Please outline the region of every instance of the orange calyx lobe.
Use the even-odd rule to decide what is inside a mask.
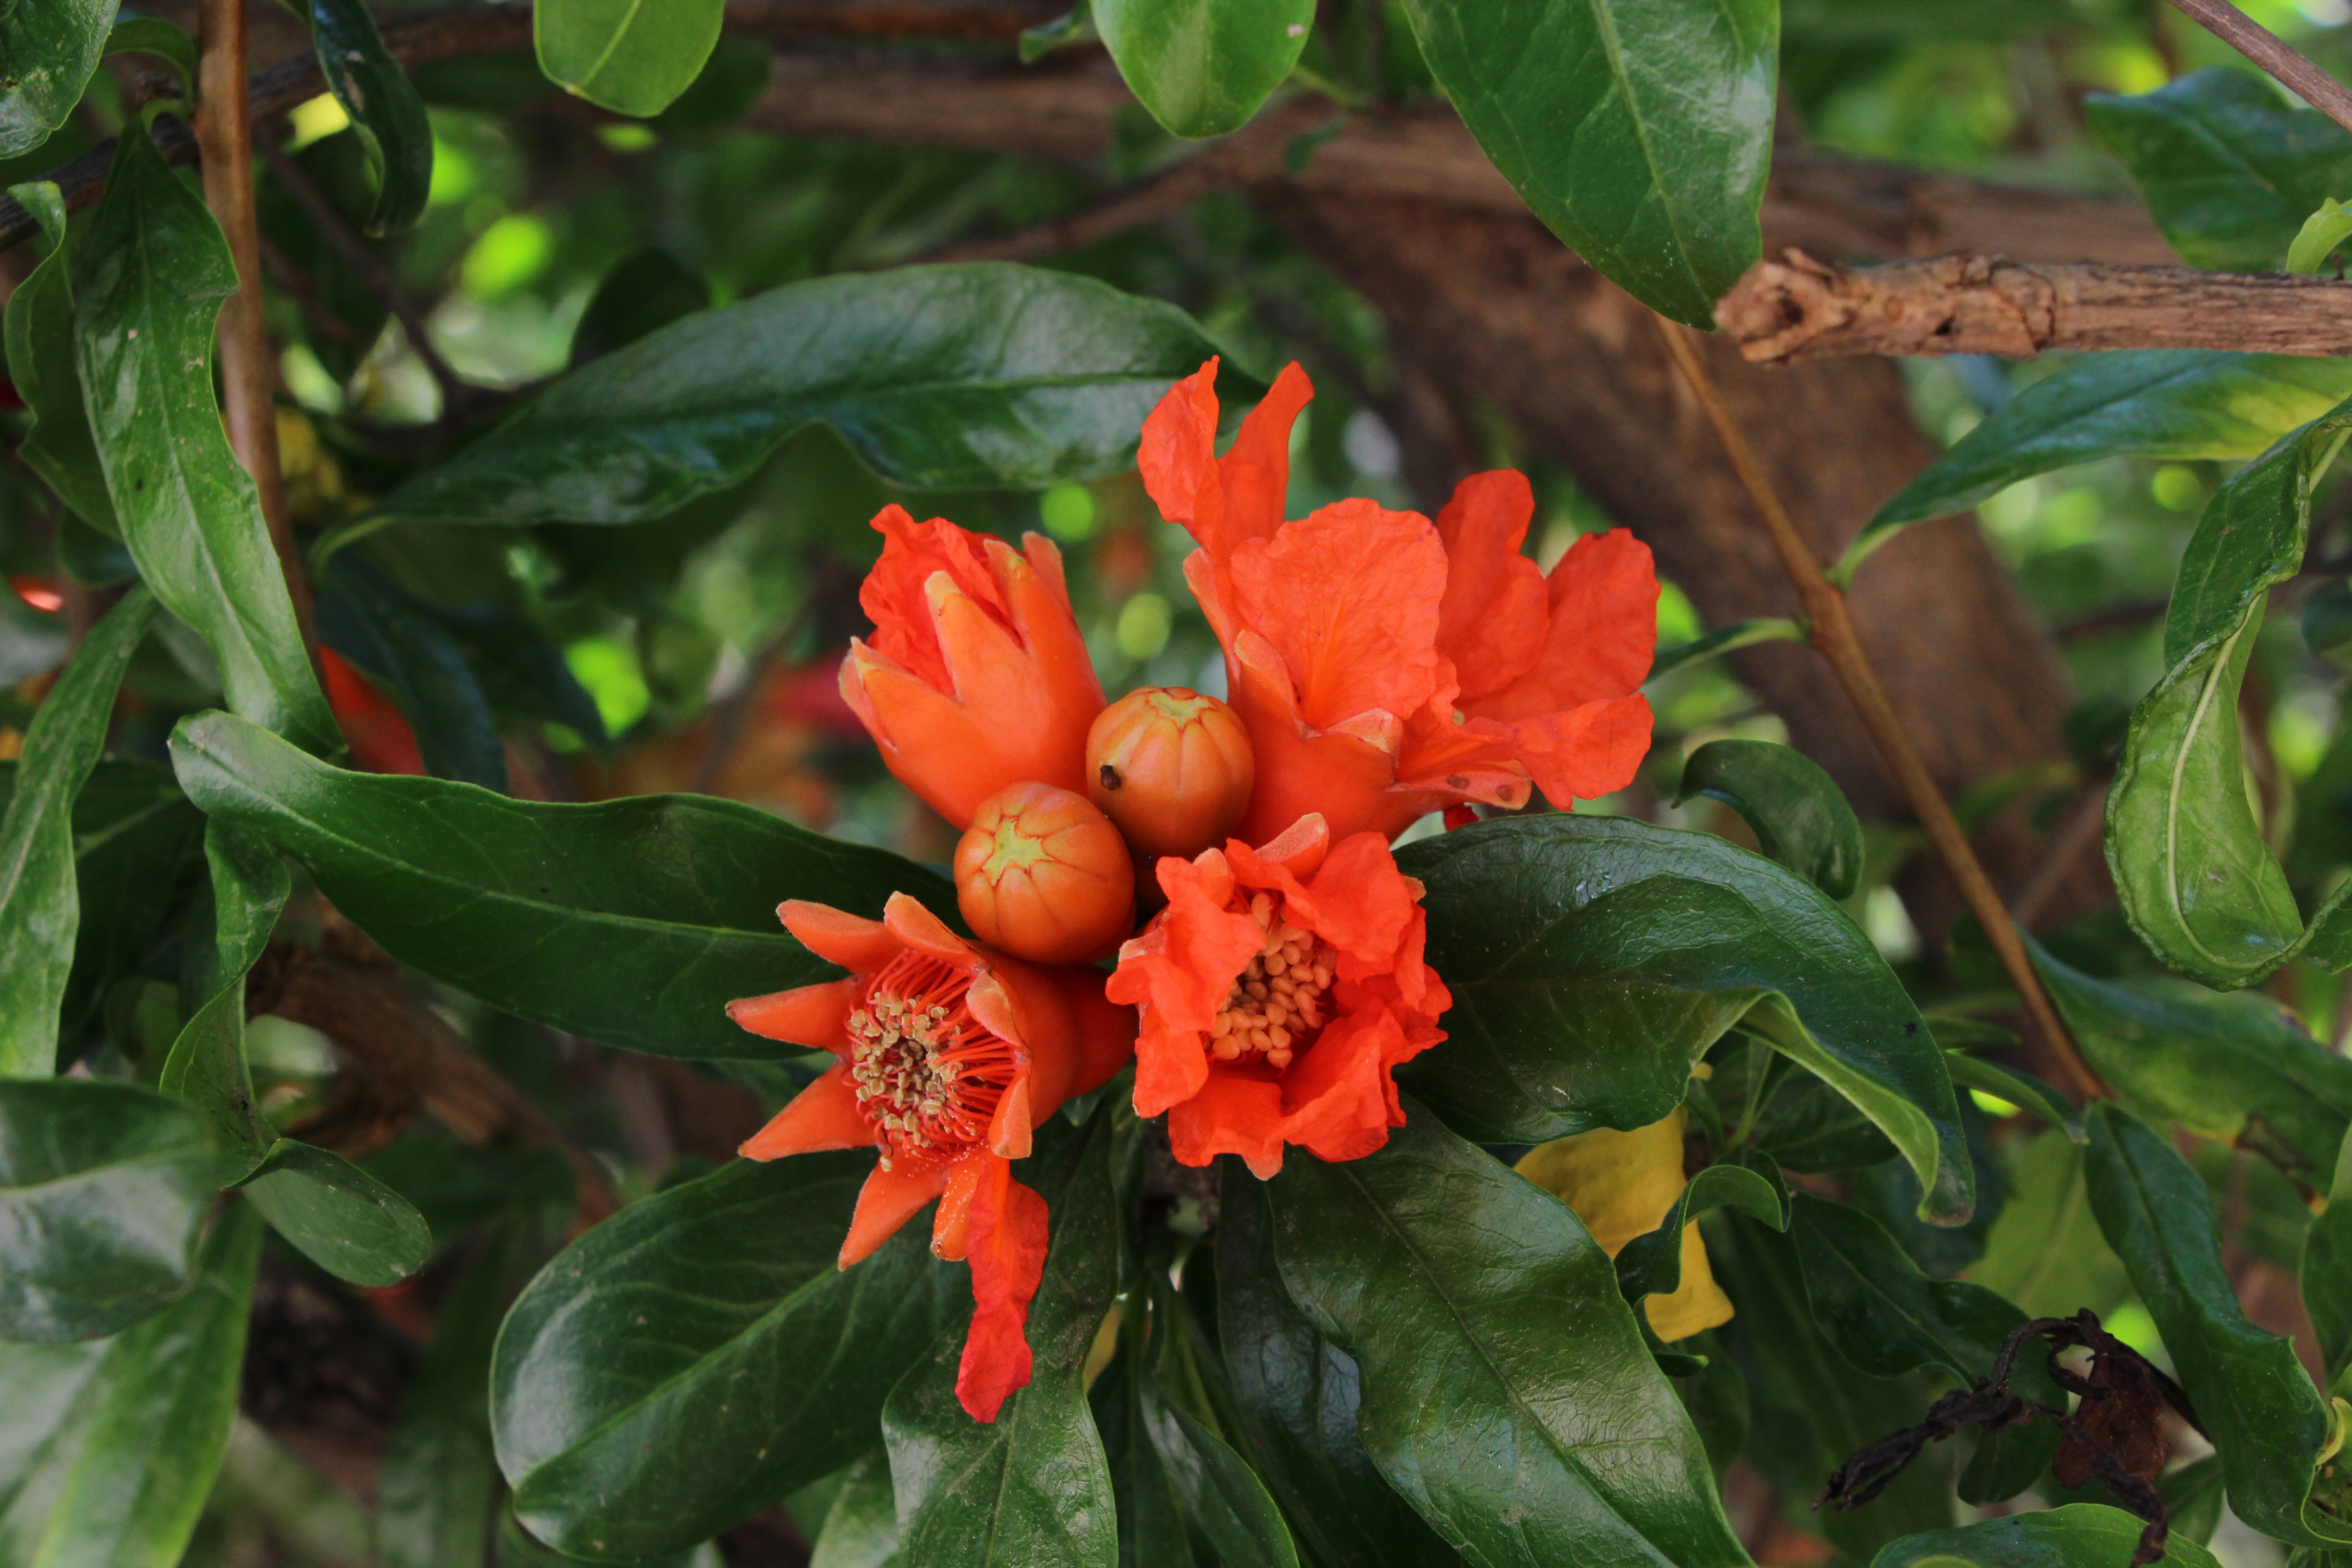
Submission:
[[[882,1168],[888,1171],[899,1161],[935,1162],[985,1144],[995,1109],[1017,1072],[1013,1047],[976,1021],[965,1002],[972,976],[929,954],[908,948],[875,974],[861,1005],[848,1013],[849,1068],[857,1106],[883,1146]]]
[[[1338,965],[1338,952],[1320,937],[1290,922],[1280,900],[1265,890],[1253,896],[1245,911],[1265,935],[1261,950],[1252,957],[1214,1016],[1210,1032],[1212,1053],[1221,1061],[1234,1062],[1254,1058],[1277,1072],[1288,1067],[1297,1053],[1305,1050],[1328,1020],[1330,990]]]

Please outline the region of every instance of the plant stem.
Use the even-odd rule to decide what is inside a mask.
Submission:
[[[2305,56],[2297,51],[2226,0],[2169,0],[2176,9],[2198,23],[2346,130],[2352,131],[2352,92]]]
[[[275,375],[264,317],[258,236],[252,176],[252,151],[244,0],[201,0],[199,10],[198,101],[194,120],[206,203],[226,237],[237,274],[237,289],[222,309],[218,331],[226,427],[232,447],[255,483],[265,524],[278,558],[306,646],[316,646],[311,623],[312,597],[292,534],[282,487],[273,401]]]
[[[1659,317],[1658,325],[1671,356],[1702,407],[1800,595],[1809,621],[1812,643],[1827,658],[1971,911],[1976,915],[2030,1016],[2083,1096],[2112,1099],[2112,1093],[2082,1055],[2034,970],[2019,931],[1888,699],[1853,627],[1845,595],[1829,582],[1738,429],[1686,331]]]

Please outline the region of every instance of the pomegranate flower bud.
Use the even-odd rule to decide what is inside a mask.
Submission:
[[[954,873],[960,909],[977,937],[1012,956],[1040,963],[1065,963],[1107,956],[1134,926],[1134,870],[1129,851],[1109,819],[1079,795],[1039,783],[1019,783],[982,802],[954,853]]]
[[[1134,850],[1149,861],[1168,856],[1189,858],[1225,839],[1249,802],[1255,772],[1249,735],[1239,715],[1224,702],[1184,689],[1146,687],[1131,692],[1101,711],[1089,731],[1085,756],[1087,795],[1118,826]]]

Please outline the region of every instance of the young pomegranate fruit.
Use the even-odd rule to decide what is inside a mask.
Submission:
[[[1223,843],[1247,806],[1255,779],[1254,754],[1240,715],[1221,700],[1178,687],[1146,687],[1129,693],[1097,714],[1087,734],[1085,773],[1088,797],[1117,826],[1146,865],[1160,857],[1189,858]]]
[[[1079,962],[1107,955],[1133,928],[1135,910],[1134,873],[1129,849],[1108,817],[1072,792],[1033,782],[1013,784],[982,803],[957,847],[953,866],[960,910],[981,942],[1015,957],[1044,963]]]

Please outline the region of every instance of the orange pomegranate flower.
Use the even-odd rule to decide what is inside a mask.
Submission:
[[[869,1256],[928,1204],[938,1201],[931,1247],[938,1257],[970,1263],[976,1308],[959,1369],[958,1396],[976,1421],[992,1421],[1004,1398],[1029,1381],[1032,1364],[1024,1321],[1042,1274],[1049,1234],[1045,1199],[1012,1177],[1010,1162],[1029,1154],[1034,1129],[1071,1097],[1105,1083],[1129,1058],[1136,1033],[1135,1014],[1104,999],[1099,973],[1080,967],[1045,968],[1008,959],[957,936],[911,896],[894,894],[880,922],[798,900],[779,906],[782,921],[808,949],[851,972],[847,978],[729,1003],[730,1017],[756,1035],[831,1051],[840,1058],[740,1150],[757,1161],[822,1150],[876,1147],[881,1158],[864,1185],[837,1262],[845,1269]]]
[[[883,554],[860,588],[860,604],[877,628],[871,640],[855,639],[841,668],[841,693],[876,741],[890,772],[961,831],[982,802],[1011,784],[1032,780],[1083,795],[1083,752],[1088,727],[1106,703],[1071,608],[1058,549],[1038,533],[1024,535],[1025,552],[940,518],[917,524],[904,509],[892,504],[872,521],[886,540]]]
[[[1310,814],[1261,849],[1234,839],[1190,861],[1166,857],[1156,867],[1169,906],[1123,948],[1107,994],[1141,1007],[1134,1110],[1147,1119],[1164,1111],[1176,1160],[1201,1166],[1221,1152],[1238,1153],[1262,1179],[1279,1171],[1285,1144],[1298,1144],[1327,1162],[1360,1158],[1379,1149],[1404,1119],[1391,1070],[1446,1037],[1435,1023],[1452,998],[1423,956],[1425,924],[1419,883],[1400,872],[1381,834],[1363,831],[1334,842],[1323,817]]]
[[[1325,814],[1335,839],[1366,829],[1391,837],[1424,813],[1475,802],[1522,807],[1536,785],[1557,805],[1609,794],[1630,784],[1649,743],[1652,714],[1640,689],[1654,652],[1656,584],[1649,551],[1623,529],[1580,539],[1548,578],[1520,552],[1534,509],[1525,477],[1504,469],[1465,479],[1436,521],[1355,498],[1284,521],[1289,429],[1313,388],[1296,363],[1286,368],[1221,459],[1215,454],[1214,359],[1171,390],[1145,423],[1138,467],[1156,504],[1199,542],[1185,574],[1225,650],[1230,701],[1246,721],[1257,762],[1255,795],[1236,833],[1252,841],[1272,837],[1309,810]]]

